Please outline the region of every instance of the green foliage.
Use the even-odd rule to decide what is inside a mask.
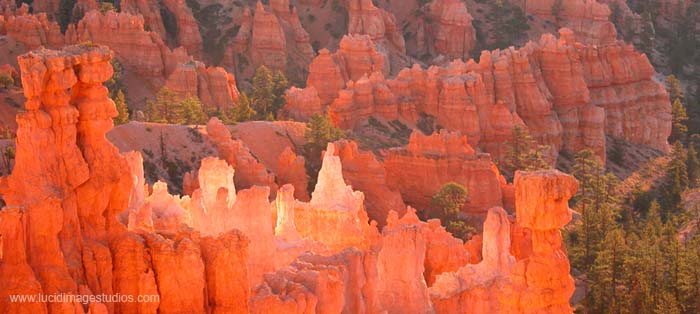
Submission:
[[[523,11],[519,6],[504,0],[498,0],[491,3],[491,14],[487,17],[492,21],[493,29],[493,43],[492,48],[506,48],[512,45],[514,45],[517,40],[525,38],[526,33],[530,28],[528,20]]]
[[[208,118],[203,109],[203,105],[196,96],[189,96],[182,99],[174,92],[166,88],[162,88],[157,94],[155,99],[147,102],[146,115],[148,122],[178,124],[200,124],[205,123]]]
[[[119,125],[124,124],[129,122],[129,112],[124,93],[120,89],[114,99],[114,101],[118,114],[118,116],[114,118],[115,125]]]
[[[125,89],[122,79],[124,71],[123,65],[116,59],[112,59],[110,62],[113,70],[113,74],[111,78],[103,84],[107,87],[109,91],[110,98],[115,98],[118,91],[124,91]]]
[[[675,75],[670,75],[666,77],[666,82],[667,88],[671,102],[677,99],[681,99],[682,100],[684,96],[683,93],[680,81],[677,79]]]
[[[226,124],[235,124],[239,122],[249,121],[253,119],[257,114],[254,109],[251,108],[250,104],[250,100],[246,93],[242,93],[239,98],[237,106],[225,111],[221,112],[217,112],[212,115],[217,116]]]
[[[428,218],[439,218],[442,224],[448,232],[452,233],[456,237],[466,241],[470,239],[472,235],[476,233],[476,230],[468,224],[466,220],[460,217],[461,209],[468,200],[468,193],[465,187],[455,182],[448,182],[432,197],[432,204],[439,212]]]
[[[334,125],[330,117],[327,115],[314,114],[306,126],[305,136],[306,142],[303,147],[303,154],[306,160],[306,171],[309,176],[308,190],[312,192],[315,187],[317,177],[320,170],[322,161],[321,156],[322,151],[326,149],[328,143],[336,141],[347,137],[346,133]]]
[[[547,169],[551,168],[544,157],[549,148],[546,146],[538,145],[525,128],[517,125],[513,127],[513,139],[508,148],[503,165],[505,173],[512,174],[517,170],[529,171]]]
[[[700,161],[698,158],[698,154],[695,148],[695,144],[690,144],[688,148],[687,157],[687,168],[689,187],[697,187],[700,179]]]
[[[7,90],[8,89],[15,84],[14,80],[11,75],[6,74],[2,73],[4,74],[0,74],[0,88]]]
[[[113,3],[109,2],[102,2],[100,5],[100,10],[101,14],[104,14],[110,11],[116,11],[116,9]]]
[[[685,141],[687,137],[688,129],[687,125],[688,117],[687,113],[685,108],[681,102],[680,98],[676,98],[672,104],[672,131],[669,137],[669,142],[681,141]]]
[[[263,65],[258,68],[253,78],[253,86],[249,100],[250,106],[255,112],[255,120],[276,120],[279,111],[283,106],[285,102],[284,94],[289,84],[287,78],[279,71],[273,75],[269,69]]]
[[[445,218],[457,215],[461,210],[461,209],[468,199],[468,195],[466,189],[461,185],[455,182],[451,182],[444,185],[432,198],[432,205],[441,210],[441,216]]]
[[[680,209],[678,208],[681,198],[681,193],[687,189],[689,185],[688,171],[687,166],[687,153],[683,146],[680,142],[674,142],[673,149],[671,156],[671,160],[667,166],[666,173],[664,180],[664,184],[662,188],[663,196],[663,204],[665,209],[671,211],[676,212]],[[667,217],[667,213],[665,211],[663,217]]]
[[[573,174],[579,182],[579,189],[573,200],[575,209],[581,213],[581,224],[577,224],[573,232],[576,236],[571,239],[574,246],[572,250],[572,264],[583,270],[590,270],[596,258],[596,253],[600,248],[608,232],[614,228],[617,216],[616,205],[620,200],[614,192],[618,183],[617,178],[611,174],[606,174],[601,160],[590,150],[586,149],[576,154],[573,169]]]

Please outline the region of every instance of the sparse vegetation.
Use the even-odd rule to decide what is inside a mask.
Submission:
[[[183,98],[167,88],[162,88],[158,93],[155,100],[151,100],[147,102],[146,117],[149,122],[177,124],[205,124],[208,119],[207,115],[204,113],[202,104],[196,96],[187,96]]]

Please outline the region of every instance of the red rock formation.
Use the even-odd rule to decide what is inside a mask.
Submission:
[[[199,236],[186,230],[185,224],[191,224],[182,206],[189,207],[189,199],[169,195],[164,184],[155,184],[153,193],[147,198],[139,155],[134,153],[126,159],[105,139],[105,134],[112,126],[112,119],[117,113],[102,83],[111,77],[110,52],[105,46],[79,45],[56,51],[41,49],[19,57],[27,111],[18,115],[16,167],[11,175],[0,180],[0,188],[7,205],[0,213],[0,295],[21,294],[58,294],[152,296],[150,302],[87,304],[91,313],[139,313],[216,312],[236,311],[247,312],[248,282],[245,265],[249,263],[245,249],[247,240],[234,231],[215,238],[204,238],[201,250]],[[82,313],[85,305],[71,302],[33,303],[8,303],[0,300],[0,312],[27,313]],[[241,209],[259,208],[258,213],[268,215],[259,226],[247,222],[259,235],[264,226],[270,227],[270,210],[266,188],[256,196],[262,205],[258,206],[241,192]],[[149,229],[145,219],[129,232],[125,224],[146,213],[152,215]],[[172,240],[150,232],[154,229],[173,236]],[[169,217],[174,207],[182,212]],[[253,263],[253,271],[258,271],[258,263]]]
[[[167,10],[174,16],[177,27],[177,44],[185,48],[189,54],[197,58],[201,58],[203,50],[202,39],[197,22],[194,18],[191,10],[184,0],[164,0],[162,3]]]
[[[152,79],[155,86],[162,86],[162,78],[168,79],[165,85],[184,95],[188,94],[199,97],[203,104],[221,109],[230,107],[238,102],[238,91],[235,78],[220,67],[205,67],[202,63],[194,61],[184,49],[170,50],[158,34],[144,29],[144,21],[142,17],[124,13],[108,12],[104,14],[97,11],[89,11],[76,27],[69,26],[65,35],[61,33],[57,23],[49,21],[45,14],[31,15],[19,11],[14,15],[10,16],[4,24],[6,34],[31,49],[41,46],[52,47],[61,47],[67,43],[99,44],[109,46],[128,71],[131,71],[147,79]],[[196,43],[185,47],[191,51]]]
[[[340,43],[340,48],[336,53],[332,54],[323,48],[318,55],[309,66],[309,75],[307,81],[307,86],[315,88],[318,92],[322,105],[330,104],[338,95],[338,91],[345,87],[345,82],[349,80],[359,80],[362,76],[377,72],[381,72],[387,75],[389,74],[389,64],[385,62],[384,56],[376,50],[371,39],[368,35],[344,36]]]
[[[573,177],[554,171],[541,171],[531,173],[517,172],[515,181],[516,193],[517,225],[521,228],[531,229],[533,237],[521,238],[511,235],[511,224],[502,208],[494,208],[489,211],[484,227],[482,255],[483,259],[479,264],[466,266],[453,273],[446,273],[439,275],[435,284],[429,289],[431,297],[437,313],[534,313],[568,313],[572,311],[568,301],[574,290],[574,282],[569,272],[569,263],[563,250],[560,229],[572,218],[567,202],[576,191],[577,184]],[[516,260],[511,254],[511,241],[531,241],[533,250]],[[514,247],[522,244],[512,243]]]
[[[386,171],[383,164],[378,161],[372,152],[361,151],[358,147],[356,142],[343,140],[333,143],[336,149],[335,153],[339,156],[342,164],[342,173],[344,178],[355,190],[362,191],[365,196],[365,201],[364,205],[370,219],[378,222],[380,227],[383,226],[389,212],[393,210],[403,215],[405,206],[400,193],[387,187]]]
[[[456,0],[438,0],[430,2],[428,9],[428,13],[432,20],[432,32],[430,32],[429,42],[422,45],[434,45],[435,52],[451,59],[469,59],[470,53],[476,44],[476,34],[472,24],[472,17],[469,13],[464,2]],[[425,53],[428,48],[420,49]],[[425,32],[424,28],[418,32]]]
[[[669,103],[663,87],[652,79],[653,69],[645,56],[634,51],[632,47],[621,42],[603,46],[585,45],[574,41],[571,31],[562,28],[559,41],[547,33],[536,43],[529,43],[522,48],[482,53],[479,63],[456,61],[444,68],[431,67],[425,71],[416,66],[401,71],[395,79],[386,79],[377,73],[348,83],[331,105],[330,110],[335,123],[344,128],[358,128],[371,116],[389,120],[397,119],[411,125],[426,123],[461,132],[467,136],[470,144],[492,154],[497,160],[502,158],[512,137],[512,127],[524,124],[535,139],[551,148],[551,158],[556,157],[560,148],[573,153],[585,147],[593,149],[604,159],[606,135],[665,151],[669,148],[665,139],[669,133]],[[328,95],[317,86],[320,95]],[[643,127],[638,121],[645,121]]]
[[[162,38],[166,38],[166,32],[160,12],[159,2],[144,0],[121,0],[119,4],[120,8],[120,12],[128,13],[134,16],[140,14],[144,20],[144,24],[149,30],[154,32]]]
[[[251,75],[260,65],[264,65],[274,71],[279,70],[284,72],[293,77],[299,76],[305,72],[314,55],[309,36],[302,26],[295,8],[290,9],[289,0],[270,1],[270,9],[266,9],[259,0],[257,4],[253,15],[246,7],[239,31],[234,40],[232,51],[227,51],[228,59],[235,58],[226,62],[236,66],[238,73],[244,72]],[[241,60],[251,60],[253,67],[247,67]]]
[[[382,52],[388,65],[393,69],[399,69],[407,65],[404,60],[408,59],[405,54],[406,50],[405,43],[401,29],[396,20],[395,16],[389,12],[376,7],[371,0],[352,0],[347,2],[348,13],[349,17],[348,26],[348,34],[355,35],[369,35],[373,43],[377,45],[377,50]]]
[[[414,131],[407,147],[398,149],[390,149],[385,158],[388,185],[398,189],[406,202],[412,206],[423,209],[432,209],[431,198],[445,183],[456,182],[462,185],[467,189],[469,196],[468,200],[462,210],[471,213],[481,213],[494,206],[502,206],[501,177],[496,167],[487,154],[477,154],[467,142],[467,137],[460,134],[444,131],[428,136],[423,135],[418,131]],[[415,178],[416,173],[421,174],[420,179]]]
[[[232,230],[217,238],[206,237],[201,239],[201,248],[205,269],[209,309],[212,313],[245,314],[249,313],[249,307],[250,289],[248,283],[247,267],[249,239],[237,230]]]
[[[310,199],[308,188],[308,183],[309,179],[307,173],[306,175],[305,161],[304,157],[296,155],[290,147],[287,147],[279,157],[277,169],[277,184],[280,186],[287,184],[293,185],[295,191],[294,194],[294,198],[303,201],[309,201]]]
[[[56,47],[60,47],[65,44],[65,40],[58,24],[50,21],[45,13],[41,13],[32,15],[20,10],[14,15],[8,16],[4,22],[4,30],[7,36],[11,37],[23,44],[30,49],[35,49],[41,46]]]
[[[127,168],[126,162],[104,136],[112,124],[112,118],[117,114],[112,101],[107,98],[107,89],[100,84],[111,77],[112,71],[109,61],[111,54],[105,47],[88,48],[72,46],[62,51],[41,50],[21,56],[19,60],[25,94],[27,112],[18,115],[17,152],[14,171],[7,179],[2,189],[3,198],[10,208],[23,208],[25,220],[24,229],[28,262],[46,294],[57,293],[77,293],[79,286],[86,285],[92,293],[112,293],[111,279],[112,275],[111,258],[106,246],[107,234],[125,229],[113,219],[117,210],[126,208],[132,181],[121,170]],[[60,308],[69,309],[75,305],[64,303],[50,303],[48,309],[55,312]],[[94,255],[107,249],[106,257],[90,262]]]
[[[371,238],[376,230],[375,226],[368,224],[368,218],[364,206],[364,194],[359,191],[353,191],[352,187],[346,184],[343,179],[341,160],[336,154],[336,149],[334,143],[329,143],[324,155],[322,167],[319,173],[316,185],[309,203],[301,203],[296,207],[294,219],[298,230],[302,237],[309,238],[324,245],[331,252],[336,253],[348,247],[355,247],[361,249],[369,248]],[[326,232],[330,229],[337,230],[338,232]]]
[[[292,87],[286,91],[285,96],[286,101],[284,107],[281,111],[281,113],[284,118],[300,121],[305,121],[315,114],[323,112],[323,109],[319,95],[314,87],[310,87],[302,89],[296,87]]]
[[[60,0],[40,0],[35,2],[37,3],[32,2],[32,8],[33,12],[40,13],[45,13],[54,20],[56,20],[59,13],[60,4]]]
[[[266,167],[253,156],[242,141],[233,140],[229,131],[223,123],[218,118],[212,118],[207,125],[207,135],[217,147],[219,151],[219,156],[223,159],[237,171],[236,177],[236,186],[240,189],[245,189],[255,185],[268,186],[273,194],[277,189],[274,175],[269,172]]]
[[[223,110],[233,107],[238,102],[239,92],[236,86],[235,76],[226,72],[222,67],[206,67],[203,63],[196,61],[192,61],[178,65],[175,69],[169,76],[165,84],[166,87],[177,93],[182,97],[193,96],[197,96],[202,103],[208,107]]]

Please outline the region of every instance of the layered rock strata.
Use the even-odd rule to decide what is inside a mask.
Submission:
[[[512,136],[513,126],[524,125],[539,143],[550,146],[552,159],[562,149],[573,153],[585,147],[593,149],[604,159],[605,135],[652,147],[664,151],[668,149],[666,139],[670,133],[670,106],[664,88],[653,80],[654,71],[646,56],[634,51],[633,46],[618,42],[604,46],[587,45],[575,42],[571,30],[562,29],[560,40],[546,33],[538,42],[532,42],[517,50],[513,48],[482,53],[479,63],[455,61],[445,68],[436,67],[403,69],[394,79],[388,79],[377,72],[347,83],[330,106],[331,115],[337,125],[350,129],[360,127],[369,117],[403,121],[410,125],[425,124],[462,132],[467,136],[470,144],[492,154],[497,159],[502,159]],[[323,96],[322,87],[314,86]]]

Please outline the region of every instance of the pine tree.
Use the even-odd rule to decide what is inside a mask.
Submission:
[[[667,211],[677,212],[681,198],[681,194],[688,186],[689,182],[686,161],[687,161],[686,152],[682,144],[678,141],[673,144],[673,151],[671,156],[671,160],[667,166],[665,180],[663,190],[664,211],[662,215],[666,219],[669,213]]]
[[[462,207],[466,202],[468,198],[466,188],[459,184],[454,182],[451,182],[444,185],[432,198],[432,205],[441,210],[440,218],[445,218],[453,216],[459,213]]]
[[[183,119],[183,124],[204,124],[207,120],[207,116],[204,112],[202,104],[198,97],[194,96],[190,96],[179,102],[182,109]]]
[[[618,286],[622,281],[622,268],[624,264],[627,248],[623,232],[619,229],[615,229],[608,233],[601,244],[601,248],[589,273],[592,283],[588,303],[593,313],[619,313],[622,303],[620,297],[622,297],[618,291]]]
[[[271,120],[275,117],[273,113],[274,109],[273,105],[275,100],[274,91],[272,72],[268,68],[263,65],[258,68],[253,78],[253,84],[251,98],[251,106],[258,114],[256,118],[258,120]]]
[[[695,148],[695,144],[691,143],[688,148],[687,157],[687,167],[689,186],[692,188],[697,187],[700,179],[700,161],[698,158],[697,152]]]
[[[605,174],[603,165],[599,158],[590,150],[586,149],[576,154],[573,169],[573,173],[579,182],[578,194],[574,197],[575,207],[581,214],[581,223],[574,226],[578,237],[577,244],[571,250],[576,253],[573,263],[576,267],[584,271],[589,269],[595,260],[601,244],[610,230],[614,228],[617,214],[615,208],[619,200],[613,191],[616,189],[617,181],[613,175]]]
[[[687,125],[688,117],[686,110],[679,97],[672,102],[672,131],[669,137],[669,142],[685,141],[687,137],[688,129]]]
[[[115,125],[119,125],[124,124],[129,122],[129,116],[128,105],[127,107],[125,96],[122,90],[118,90],[116,97],[114,99],[115,106],[118,113],[118,116],[115,117],[114,120]]]
[[[544,152],[548,150],[549,147],[538,145],[525,128],[517,125],[513,127],[513,139],[506,153],[504,166],[507,173],[513,173],[517,170],[532,171],[534,170],[549,169],[550,165],[545,161]]]
[[[182,111],[177,98],[177,94],[168,88],[162,88],[157,94],[155,100],[150,100],[147,102],[146,115],[148,121],[158,123],[170,123],[179,124],[183,122],[182,118]]]
[[[667,76],[666,78],[666,82],[668,93],[669,93],[670,101],[675,101],[673,100],[679,99],[683,100],[683,94],[680,81],[675,77],[677,76],[670,74],[672,75]]]
[[[680,264],[679,288],[681,297],[680,302],[685,308],[685,313],[700,313],[700,283],[700,235],[696,234],[684,244],[682,260]]]
[[[195,96],[188,96],[183,99],[170,89],[166,88],[162,88],[157,94],[155,100],[151,100],[147,102],[146,115],[148,122],[176,124],[198,124],[205,123],[208,118],[203,108],[201,101]]]
[[[272,89],[274,97],[273,102],[273,106],[272,106],[275,117],[277,117],[278,113],[283,107],[286,101],[285,96],[286,91],[289,86],[289,82],[285,76],[281,71],[277,71],[274,76],[272,80]]]

